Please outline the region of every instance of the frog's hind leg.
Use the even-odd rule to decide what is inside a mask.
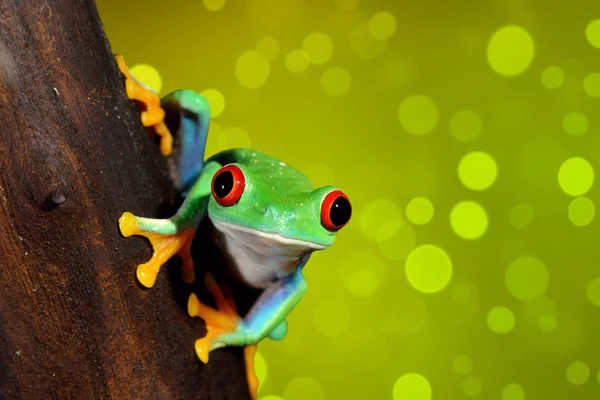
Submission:
[[[169,130],[164,121],[165,117],[165,112],[161,106],[161,100],[158,94],[142,84],[138,81],[133,76],[125,63],[123,56],[117,54],[115,58],[118,66],[121,72],[125,77],[126,92],[129,99],[136,100],[144,104],[145,109],[141,114],[141,118],[143,126],[148,127],[152,127],[156,133],[160,138],[160,148],[161,152],[164,156],[168,156],[172,153],[173,143],[173,138]]]
[[[238,314],[237,308],[234,300],[227,286],[219,287],[211,273],[207,273],[205,279],[205,285],[215,300],[216,305],[216,309],[208,306],[200,302],[195,294],[191,294],[188,301],[188,312],[190,316],[203,318],[205,322],[207,332],[205,336],[197,340],[195,344],[196,353],[202,362],[208,362],[210,350],[211,351],[224,346],[217,339],[225,334],[230,334],[236,332],[242,322],[242,318]],[[250,394],[253,400],[257,399],[258,383],[258,379],[255,370],[254,360],[257,349],[257,344],[251,344],[244,347],[244,353],[245,363]]]
[[[198,297],[192,293],[189,298],[188,303],[188,312],[190,316],[204,319],[206,327],[207,333],[204,337],[197,340],[195,344],[196,353],[201,361],[207,363],[209,359],[209,352],[215,349],[214,340],[224,334],[236,331],[240,323],[241,319],[238,314],[236,305],[232,297],[227,290],[223,291],[216,282],[212,274],[207,273],[205,277],[205,285],[215,300],[216,305],[216,309],[208,306],[199,301]]]
[[[182,277],[186,283],[190,283],[194,281],[194,267],[190,252],[190,248],[195,235],[195,228],[180,229],[173,219],[152,219],[134,216],[131,212],[125,212],[119,220],[120,229],[123,236],[128,237],[134,235],[144,236],[150,241],[153,248],[153,254],[151,259],[147,262],[138,266],[137,271],[137,278],[142,285],[149,288],[153,286],[161,266],[165,263],[175,254],[179,255],[183,259],[182,272]]]

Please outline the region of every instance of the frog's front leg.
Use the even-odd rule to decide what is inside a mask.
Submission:
[[[179,209],[175,215],[168,219],[150,219],[136,216],[129,212],[123,213],[119,220],[120,229],[123,236],[128,237],[134,235],[144,236],[151,242],[153,249],[152,258],[147,262],[139,265],[137,269],[137,277],[141,284],[149,288],[153,286],[161,266],[169,260],[175,253],[183,259],[182,276],[185,282],[190,283],[194,281],[194,265],[189,251],[197,228],[206,212],[207,203],[211,192],[210,185],[214,174],[221,166],[217,163],[212,162],[205,165],[196,183],[192,188]]]
[[[207,276],[206,286],[215,298],[217,308],[216,310],[200,302],[195,294],[191,294],[188,303],[188,312],[192,317],[196,316],[205,319],[207,333],[205,337],[197,340],[195,346],[198,357],[204,362],[208,362],[210,351],[227,346],[237,346],[244,347],[248,379],[251,394],[255,399],[258,386],[258,381],[254,371],[254,357],[257,344],[266,337],[270,337],[276,340],[282,340],[287,331],[286,317],[300,300],[306,291],[306,284],[301,271],[308,258],[307,256],[293,274],[283,278],[278,282],[264,291],[244,319],[238,316],[236,308],[230,295],[225,295],[220,289],[211,276]]]
[[[141,118],[143,126],[148,127],[152,127],[161,140],[160,145],[161,152],[165,157],[171,154],[173,146],[173,138],[169,130],[164,121],[165,117],[165,112],[161,106],[161,100],[159,95],[151,89],[135,79],[125,63],[123,56],[117,54],[115,58],[118,66],[121,72],[125,77],[126,92],[129,99],[136,100],[144,104],[145,109],[141,114]]]
[[[177,221],[173,219],[152,219],[134,216],[131,212],[125,212],[119,220],[120,230],[124,237],[128,237],[134,235],[144,236],[149,240],[153,248],[153,253],[152,257],[149,261],[138,266],[136,275],[141,284],[149,288],[153,286],[161,266],[165,263],[175,254],[179,255],[183,259],[182,272],[182,277],[186,283],[191,283],[194,279],[193,263],[190,254],[190,250],[191,244],[194,238],[196,228],[195,224],[185,224],[185,221]]]

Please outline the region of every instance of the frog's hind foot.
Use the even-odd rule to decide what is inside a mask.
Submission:
[[[206,336],[197,340],[195,344],[196,353],[202,362],[207,363],[209,359],[209,352],[221,346],[216,342],[221,335],[234,332],[238,329],[241,319],[238,314],[236,306],[234,301],[227,289],[222,290],[216,282],[212,274],[207,273],[205,279],[205,285],[214,298],[216,305],[216,309],[208,306],[199,301],[198,297],[192,293],[189,298],[188,303],[188,314],[192,317],[199,317],[204,319],[207,331]]]
[[[136,100],[140,102],[144,105],[145,109],[141,114],[141,118],[143,126],[148,127],[152,127],[156,133],[160,138],[160,148],[161,152],[164,156],[168,156],[172,153],[173,147],[173,138],[169,130],[164,121],[165,117],[165,112],[161,106],[161,100],[159,95],[148,88],[145,87],[138,81],[133,76],[125,63],[123,56],[117,54],[115,58],[118,66],[121,72],[126,78],[125,84],[126,88],[126,92],[129,99]]]
[[[129,212],[124,212],[119,221],[120,230],[124,237],[135,235],[146,237],[150,242],[153,248],[153,254],[151,259],[147,262],[138,266],[137,271],[137,278],[142,285],[149,288],[153,286],[161,266],[165,263],[175,254],[179,255],[183,259],[182,270],[182,278],[187,283],[192,283],[194,280],[194,266],[190,252],[190,248],[195,235],[195,229],[188,229],[178,230],[170,219],[153,219],[137,217]]]

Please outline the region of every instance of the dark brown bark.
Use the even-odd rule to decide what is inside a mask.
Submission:
[[[167,164],[147,130],[141,126],[139,110],[124,94],[124,86],[92,0],[2,0],[0,4],[0,399],[247,399],[248,394],[241,352],[236,349],[213,352],[209,364],[203,365],[195,356],[193,342],[205,333],[202,320],[189,318],[185,311],[186,288],[180,282],[177,265],[163,268],[153,289],[142,289],[135,279],[135,266],[151,257],[151,246],[141,237],[123,238],[119,233],[117,220],[123,211],[150,217],[169,217],[177,208],[176,194],[167,172]]]

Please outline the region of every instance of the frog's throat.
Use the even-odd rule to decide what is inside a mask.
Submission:
[[[257,288],[265,288],[275,281],[293,272],[303,258],[313,252],[319,250],[324,250],[327,246],[312,242],[289,238],[273,233],[267,233],[253,229],[232,224],[211,218],[214,228],[213,236],[216,243],[222,249],[227,266],[231,268],[231,272],[247,285]]]

